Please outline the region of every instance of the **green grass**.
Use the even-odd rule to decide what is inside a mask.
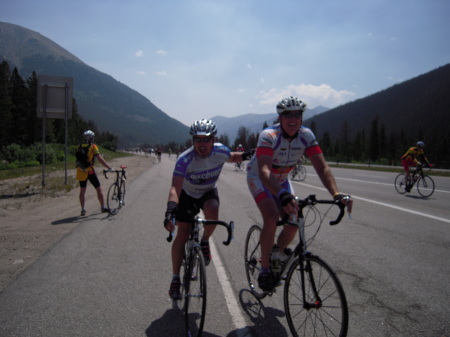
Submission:
[[[0,170],[0,198],[4,199],[15,198],[19,198],[31,196],[33,200],[38,200],[43,197],[55,197],[69,192],[74,188],[78,187],[78,183],[75,178],[75,156],[69,156],[67,166],[68,178],[65,184],[65,163],[61,162],[45,166],[45,185],[42,185],[42,167],[29,167],[16,169]],[[118,158],[131,156],[131,154],[114,152],[103,149],[99,151],[107,162],[113,159]],[[16,178],[26,178],[15,181],[5,182],[7,180]]]
[[[42,174],[42,166],[37,166],[35,167],[30,167],[13,169],[3,170],[0,171],[0,181],[3,180],[36,175],[37,174]],[[120,152],[115,152],[107,150],[103,148],[99,147],[101,155],[106,161],[111,160],[117,158],[131,156],[131,154]],[[63,160],[62,162],[54,163],[46,165],[45,170],[46,174],[58,171],[65,171],[65,163]],[[68,155],[67,170],[74,170],[76,161],[74,156]],[[96,166],[100,165],[97,160]]]

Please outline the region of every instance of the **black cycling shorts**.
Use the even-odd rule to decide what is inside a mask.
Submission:
[[[85,188],[87,185],[87,181],[89,180],[94,187],[95,188],[101,187],[100,186],[100,182],[95,172],[93,174],[89,174],[87,179],[83,181],[79,181],[80,186],[81,188]]]
[[[200,211],[202,209],[205,202],[212,199],[217,200],[220,204],[217,188],[214,188],[206,193],[198,199],[190,196],[183,190],[181,192],[177,209],[176,220],[180,222],[193,222],[196,216]]]

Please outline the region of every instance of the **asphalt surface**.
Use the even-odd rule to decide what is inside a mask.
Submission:
[[[127,187],[127,204],[116,216],[109,216],[100,213],[89,216],[74,230],[0,293],[0,336],[183,336],[183,317],[178,310],[173,309],[167,293],[171,277],[170,249],[162,223],[175,157],[171,157],[155,165]],[[333,169],[340,191],[353,195],[355,202],[352,218],[347,217],[337,226],[322,225],[310,249],[329,263],[338,274],[346,293],[350,312],[349,336],[450,336],[450,282],[449,246],[450,238],[450,178],[435,177],[436,190],[430,198],[421,198],[416,191],[403,195],[396,193],[393,183],[396,174],[356,170]],[[235,239],[229,247],[221,245],[227,234],[219,227],[214,235],[213,262],[207,267],[208,297],[206,322],[203,336],[291,336],[284,313],[282,289],[259,303],[249,292],[244,269],[243,256],[246,232],[251,225],[260,222],[260,216],[247,188],[244,172],[235,171],[232,164],[226,164],[219,181],[219,192],[221,200],[220,220],[236,222]],[[293,184],[298,195],[316,194],[320,198],[328,198],[312,168],[307,166],[308,175],[304,182]]]

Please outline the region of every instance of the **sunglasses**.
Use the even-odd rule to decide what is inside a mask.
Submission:
[[[281,114],[283,115],[282,116],[286,118],[291,118],[300,119],[302,117],[303,113],[304,112],[285,112]]]
[[[207,143],[214,137],[210,136],[208,137],[202,137],[204,138],[197,137],[193,137],[194,144],[195,143]]]

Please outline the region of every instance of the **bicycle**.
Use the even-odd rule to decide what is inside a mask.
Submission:
[[[121,207],[125,206],[125,195],[126,191],[125,184],[126,177],[125,170],[128,166],[120,166],[121,170],[117,170],[113,171],[116,175],[116,179],[109,188],[107,195],[107,206],[111,215],[117,214]],[[107,170],[103,170],[105,178],[108,180],[107,173],[112,171]]]
[[[306,168],[302,165],[297,163],[291,172],[291,179],[293,180],[304,181],[306,177],[307,171],[306,173]]]
[[[418,165],[415,169],[410,172],[409,186],[407,186],[405,181],[406,177],[406,173],[401,173],[396,176],[394,184],[395,188],[398,193],[403,194],[410,191],[416,183],[418,193],[425,198],[430,197],[434,193],[435,185],[434,180],[428,175],[423,172],[423,165]],[[429,170],[431,170],[431,164]]]
[[[339,223],[344,215],[345,206],[341,201],[329,200],[317,200],[314,194],[302,200],[297,198],[296,199],[300,208],[296,221],[285,218],[277,222],[277,227],[285,224],[299,227],[299,241],[293,251],[289,250],[289,257],[286,262],[271,261],[272,273],[279,265],[279,272],[274,272],[276,287],[270,292],[259,290],[257,280],[261,267],[260,235],[262,228],[258,225],[254,225],[250,228],[246,238],[244,259],[247,278],[251,291],[256,298],[261,300],[268,295],[271,296],[284,281],[284,294],[283,298],[286,317],[292,336],[339,336],[343,337],[347,335],[349,317],[347,302],[344,290],[336,274],[326,262],[316,255],[307,250],[307,246],[313,241],[326,217],[334,204],[339,207],[339,214],[335,220],[329,222],[331,226]],[[307,239],[305,233],[305,228],[311,227],[307,230],[314,230],[312,225],[318,221],[319,226],[311,238]],[[322,214],[316,209],[316,204],[330,204],[328,210]],[[302,211],[308,206],[308,225]],[[275,266],[276,262],[281,264]]]
[[[235,171],[242,171],[244,169],[244,165],[246,165],[242,162],[235,162]]]
[[[223,226],[227,229],[228,235],[227,240],[222,243],[228,246],[233,239],[234,222],[227,223],[219,220],[208,220],[196,217],[192,225],[188,241],[185,246],[185,252],[182,266],[180,296],[179,300],[172,300],[174,309],[180,309],[184,312],[186,336],[194,337],[202,335],[206,312],[207,293],[206,268],[204,259],[200,244],[199,234],[203,227],[209,225],[219,225]],[[171,231],[166,241],[171,242],[174,234]],[[175,224],[175,218],[171,221]]]

